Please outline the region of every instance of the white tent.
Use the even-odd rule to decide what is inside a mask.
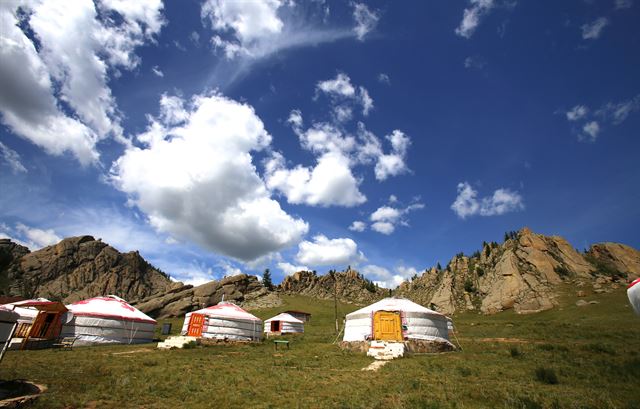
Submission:
[[[287,313],[282,313],[266,320],[264,324],[264,332],[269,335],[270,334],[303,333],[304,331],[304,323],[300,320]]]
[[[377,340],[401,341],[408,340],[423,340],[449,342],[448,329],[450,320],[446,316],[403,298],[386,298],[382,300],[347,315],[345,324],[343,341],[352,342],[356,341]]]
[[[191,312],[186,314],[181,334],[191,336],[206,338],[242,341],[252,341],[261,339],[262,321],[256,317],[234,304],[229,302],[220,302],[219,304],[199,310]]]
[[[77,302],[67,306],[71,313],[63,326],[61,336],[65,337],[78,336],[75,345],[113,344],[119,343],[126,344],[145,343],[152,342],[154,335],[154,328],[156,321],[130,305],[122,299],[112,295],[104,297],[97,297]]]
[[[631,283],[628,287],[627,292],[629,300],[636,313],[640,316],[640,277]]]

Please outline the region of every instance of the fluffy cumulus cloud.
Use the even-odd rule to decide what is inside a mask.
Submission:
[[[311,266],[344,266],[358,263],[366,260],[363,253],[358,250],[357,243],[351,239],[347,238],[342,238],[330,239],[323,235],[317,235],[310,241],[302,241],[298,246],[298,252],[295,259],[300,263]]]
[[[284,212],[277,201],[273,200],[252,163],[252,153],[268,148],[272,139],[252,108],[217,94],[195,96],[188,102],[175,97],[162,97],[161,112],[157,118],[151,118],[147,131],[136,137],[143,147],[132,146],[112,165],[111,180],[116,187],[129,195],[130,202],[144,212],[155,229],[176,238],[190,240],[210,250],[244,261],[250,261],[299,242],[308,229],[307,223]]]
[[[296,265],[286,262],[279,262],[277,265],[280,270],[286,275],[291,275],[297,272],[302,271],[307,271],[311,270],[306,266],[302,265]]]
[[[358,232],[362,232],[366,229],[367,225],[365,222],[361,221],[355,221],[349,226],[349,230]]]
[[[359,182],[351,172],[349,159],[345,156],[338,152],[327,152],[318,158],[316,166],[311,168],[298,165],[292,169],[288,169],[281,154],[275,153],[266,166],[267,185],[269,189],[281,191],[286,197],[289,203],[298,204],[305,204],[313,206],[328,206],[332,205],[350,207],[366,202],[366,197],[360,192],[358,186]]]
[[[353,29],[358,39],[362,41],[368,33],[374,30],[378,23],[380,17],[377,11],[369,9],[367,5],[363,3],[352,3],[353,7],[353,17],[356,23]]]
[[[134,52],[136,47],[154,39],[162,27],[162,2],[158,0],[127,2],[121,0],[77,1],[72,8],[63,0],[3,2],[0,6],[0,24],[3,28],[0,34],[0,88],[4,89],[0,97],[0,108],[3,122],[17,134],[55,155],[70,151],[83,165],[95,162],[99,157],[96,147],[98,141],[109,136],[122,140],[122,130],[115,100],[108,85],[109,76],[119,69],[131,70],[138,65],[139,59]],[[62,105],[69,109],[63,111]]]
[[[4,161],[9,167],[14,174],[22,173],[26,173],[27,170],[22,163],[20,159],[20,155],[16,152],[4,144],[5,143],[0,142],[0,155]]]
[[[42,229],[29,226],[22,223],[17,223],[14,229],[5,224],[0,224],[0,237],[6,237],[11,239],[17,243],[25,246],[32,250],[37,250],[44,247],[56,244],[62,240],[53,229]]]
[[[458,184],[457,190],[458,194],[451,208],[461,219],[476,215],[489,216],[501,215],[506,213],[524,209],[524,202],[522,196],[517,192],[502,188],[497,190],[490,196],[479,199],[477,190],[476,192],[468,182],[463,182]]]
[[[599,38],[604,28],[609,24],[609,20],[605,17],[601,17],[590,23],[587,23],[581,26],[582,34],[582,39],[594,40]]]
[[[371,229],[380,233],[387,235],[393,233],[398,225],[408,226],[408,222],[405,216],[410,212],[424,208],[424,204],[420,203],[414,203],[404,208],[400,208],[389,206],[384,206],[380,207],[370,215]]]
[[[604,124],[620,125],[633,113],[640,111],[640,95],[637,95],[630,99],[619,102],[610,102],[606,103],[594,110],[589,109],[586,105],[577,105],[565,113],[567,120],[572,123],[574,133],[577,134],[578,140],[584,142],[595,142],[601,134]]]
[[[494,0],[470,0],[470,6],[464,10],[463,18],[459,25],[455,30],[456,34],[467,39],[471,37],[480,23],[482,18],[490,12],[495,6]]]
[[[361,269],[364,276],[372,280],[377,286],[385,288],[395,288],[405,281],[418,274],[418,271],[412,267],[400,266],[396,268],[394,272],[391,271],[383,267],[375,265],[366,265]]]

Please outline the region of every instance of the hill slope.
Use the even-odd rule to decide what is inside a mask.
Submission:
[[[510,233],[503,244],[484,243],[482,249],[471,256],[457,254],[444,269],[436,267],[429,268],[420,276],[399,286],[396,293],[448,314],[468,310],[491,314],[512,308],[519,313],[531,313],[550,309],[557,305],[557,286],[564,282],[573,282],[586,295],[587,291],[600,292],[610,291],[630,279],[640,275],[640,252],[630,247],[613,243],[596,244],[585,254],[578,252],[563,238],[556,236],[549,237],[533,233],[530,229],[524,228],[518,232]]]

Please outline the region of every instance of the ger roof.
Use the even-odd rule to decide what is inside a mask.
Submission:
[[[232,303],[228,302],[221,302],[216,305],[208,307],[200,310],[194,311],[191,313],[203,314],[209,317],[216,317],[237,319],[255,321],[261,321],[260,319],[249,313],[238,306]]]
[[[266,320],[265,322],[278,321],[294,323],[298,323],[303,324],[303,321],[296,318],[287,313],[281,313],[279,314]]]
[[[123,320],[156,324],[155,320],[145,314],[129,304],[124,300],[116,296],[111,295],[103,297],[96,297],[74,303],[66,307],[76,316],[90,316],[111,319],[119,319]]]
[[[357,315],[371,313],[377,311],[394,311],[417,312],[441,316],[447,318],[442,314],[422,306],[405,298],[386,298],[346,315],[347,318]]]

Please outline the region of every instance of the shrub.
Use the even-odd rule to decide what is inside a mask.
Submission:
[[[554,385],[559,383],[557,376],[554,370],[550,368],[538,367],[535,371],[535,376],[538,381],[545,384]]]
[[[464,288],[466,292],[472,293],[475,292],[475,288],[472,281],[468,278],[467,279],[464,284]]]
[[[575,274],[574,273],[565,267],[561,265],[554,267],[554,271],[562,278],[568,278],[573,276]]]
[[[511,347],[510,349],[510,353],[511,357],[516,358],[520,357],[522,354],[518,348],[516,347]]]

